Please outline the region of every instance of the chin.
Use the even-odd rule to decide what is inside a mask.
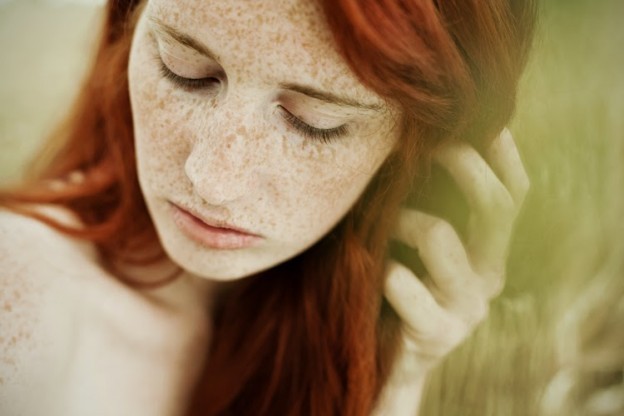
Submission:
[[[199,246],[191,241],[181,241],[177,238],[168,239],[164,235],[161,241],[164,249],[171,261],[190,274],[204,279],[225,282],[239,280],[256,274],[276,266],[295,256],[296,254],[284,256],[266,249],[254,248],[235,250],[212,250]]]
[[[164,244],[165,251],[171,260],[188,273],[208,280],[223,281],[232,281],[241,279],[248,277],[269,268],[274,264],[260,264],[248,253],[216,253],[193,251],[171,249]]]
[[[240,248],[224,249],[207,246],[199,239],[182,231],[168,213],[156,211],[152,217],[161,244],[169,259],[182,269],[191,274],[204,279],[224,282],[237,280],[252,276],[283,263],[304,251],[310,245],[304,244],[281,243],[271,240],[263,239],[256,244]]]

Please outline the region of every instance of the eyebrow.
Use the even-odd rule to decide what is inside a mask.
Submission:
[[[202,43],[191,37],[166,24],[156,17],[150,16],[149,19],[156,27],[156,29],[166,33],[169,36],[179,43],[194,50],[203,55],[215,61],[219,61],[217,54],[212,51],[212,50]]]
[[[363,103],[351,98],[339,96],[333,93],[321,91],[309,86],[292,83],[281,83],[280,88],[286,90],[302,94],[329,104],[340,106],[352,107],[361,109],[378,111],[382,109],[382,105],[367,103]],[[192,37],[168,25],[156,17],[150,16],[149,19],[156,27],[156,29],[162,31],[179,43],[196,51],[202,55],[207,57],[215,61],[219,61],[217,54],[205,45]]]

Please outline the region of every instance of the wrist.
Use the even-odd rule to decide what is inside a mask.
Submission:
[[[383,389],[380,398],[371,416],[416,416],[418,415],[427,376],[423,375],[422,376],[413,378],[409,380],[389,380]]]

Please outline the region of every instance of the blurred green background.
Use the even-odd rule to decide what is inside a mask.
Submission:
[[[0,1],[0,183],[17,179],[24,161],[66,112],[76,91],[80,87],[81,75],[85,70],[93,51],[92,44],[99,28],[99,1],[26,0]]]
[[[575,290],[598,272],[601,266],[612,260],[624,259],[624,220],[624,78],[624,0],[543,0],[541,6],[541,14],[534,52],[523,81],[517,113],[512,125],[532,182],[524,213],[517,227],[518,231],[509,267],[514,275],[509,290],[533,287],[537,293],[549,294],[548,286],[561,284],[570,290]],[[621,278],[622,268],[614,278]]]
[[[623,212],[624,110],[624,32],[621,21],[624,16],[624,0],[542,0],[534,51],[522,83],[517,113],[511,126],[532,179],[532,187],[512,253],[511,266],[524,278],[511,280],[509,290],[522,290],[524,285],[532,286],[538,277],[526,263],[543,262],[565,239],[568,254],[577,245],[592,241],[584,250],[610,250],[600,245],[613,245],[624,232],[624,222],[619,219]],[[17,180],[24,162],[67,110],[81,82],[81,76],[93,53],[93,43],[99,27],[101,0],[0,0],[0,161],[0,184]]]
[[[624,351],[598,332],[624,334],[624,102],[624,0],[542,0],[535,47],[521,86],[516,115],[511,126],[533,184],[518,222],[511,251],[504,299],[522,299],[524,293],[544,311],[527,332],[516,331],[518,349],[509,348],[511,342],[502,344],[510,359],[501,358],[498,363],[516,366],[517,350],[545,350],[544,358],[532,364],[543,366],[545,377],[551,377],[561,363],[548,357],[548,337],[537,338],[534,328],[544,324],[542,335],[552,333],[558,358],[565,359],[569,354],[587,352],[588,356],[597,356],[595,345],[605,345],[605,357],[616,353],[620,364]],[[99,28],[100,8],[77,0],[0,0],[0,184],[17,180],[24,162],[65,113],[81,83],[81,77],[94,52],[92,45]],[[587,301],[595,308],[605,305],[600,315],[587,313],[576,320],[568,332],[566,321],[571,309],[586,312],[580,300]],[[521,311],[518,321],[526,323],[530,314]],[[500,332],[510,339],[515,335]]]

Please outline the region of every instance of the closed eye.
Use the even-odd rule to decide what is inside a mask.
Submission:
[[[348,126],[344,124],[334,128],[322,129],[312,126],[304,122],[300,119],[281,106],[279,106],[283,117],[289,124],[305,137],[311,139],[320,141],[324,143],[328,143],[335,139],[343,136],[348,133]]]
[[[179,75],[172,71],[163,61],[160,57],[158,59],[160,67],[161,76],[179,87],[189,90],[197,90],[211,88],[220,83],[219,79],[214,77],[194,78],[187,78]]]

